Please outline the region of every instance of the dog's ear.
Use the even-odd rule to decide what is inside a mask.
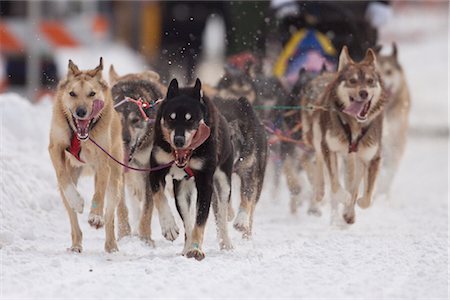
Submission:
[[[380,54],[383,46],[379,44],[373,47],[374,52],[378,55]]]
[[[154,71],[148,70],[142,73],[143,80],[144,79],[145,79],[149,81],[155,82],[159,82],[160,78],[160,75]]]
[[[111,64],[109,71],[109,80],[111,85],[113,85],[117,83],[119,79],[120,76],[119,76],[115,70],[114,66]]]
[[[194,97],[198,99],[199,101],[202,97],[202,86],[201,82],[199,78],[197,78],[194,86]]]
[[[338,71],[341,71],[347,64],[354,63],[352,59],[350,58],[347,46],[343,46],[343,47],[340,54],[339,60]]]
[[[68,73],[67,76],[75,76],[81,73],[81,72],[78,67],[78,66],[74,64],[72,60],[69,59],[68,69]]]
[[[301,77],[306,73],[306,69],[304,67],[300,67],[302,68],[299,70],[298,76]]]
[[[367,64],[371,64],[376,65],[377,63],[376,55],[374,51],[370,48],[369,48],[366,53],[366,55],[363,61],[363,62]]]
[[[100,57],[99,65],[94,69],[87,72],[88,75],[92,77],[98,77],[100,80],[102,77],[103,63],[103,59],[104,58]]]
[[[167,92],[166,99],[169,99],[175,97],[179,95],[179,91],[178,82],[176,78],[174,78],[170,83]]]
[[[392,55],[395,59],[396,61],[398,58],[398,51],[397,46],[395,42],[393,42],[392,45]]]

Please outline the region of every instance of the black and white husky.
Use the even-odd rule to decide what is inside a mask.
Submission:
[[[164,192],[167,174],[172,178],[176,207],[183,221],[185,230],[185,243],[183,254],[201,261],[205,256],[202,248],[205,226],[212,202],[218,229],[218,236],[221,249],[231,249],[232,245],[228,235],[227,222],[227,211],[231,194],[231,177],[233,169],[233,150],[226,121],[210,100],[202,95],[200,80],[197,79],[194,88],[179,88],[177,80],[173,79],[169,85],[166,98],[161,103],[158,109],[154,130],[154,142],[150,160],[150,164],[152,168],[172,163],[169,167],[150,173],[150,183],[156,207],[167,201]],[[197,196],[195,218],[191,217],[190,211],[195,195]],[[170,212],[160,211],[163,219],[165,214],[169,217]]]

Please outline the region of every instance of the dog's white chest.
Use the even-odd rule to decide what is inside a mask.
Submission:
[[[343,152],[347,153],[348,151],[348,143],[344,143],[336,136],[330,134],[330,131],[327,131],[325,139],[330,150],[334,152]]]
[[[363,147],[359,147],[357,154],[360,159],[367,162],[371,161],[373,159],[377,152],[379,147],[378,145],[370,145],[372,146]]]
[[[177,167],[175,164],[173,165],[172,165],[170,169],[168,174],[172,176],[174,180],[180,180],[184,179],[187,175],[186,171],[182,168]]]

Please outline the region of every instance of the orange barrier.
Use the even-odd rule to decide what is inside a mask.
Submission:
[[[3,52],[16,52],[14,53],[20,52],[24,49],[23,44],[10,32],[9,31],[5,23],[1,22],[0,23],[0,51]]]
[[[63,22],[51,21],[43,21],[40,25],[40,29],[42,33],[43,33],[53,46],[58,47],[76,47],[80,45],[71,35],[65,28]]]

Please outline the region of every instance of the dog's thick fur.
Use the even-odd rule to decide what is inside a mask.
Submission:
[[[311,127],[313,132],[312,141],[315,151],[315,172],[310,177],[314,178],[314,195],[309,210],[312,214],[319,212],[318,205],[324,196],[324,177],[323,170],[325,165],[328,172],[331,186],[332,208],[336,213],[339,202],[344,204],[343,219],[350,224],[355,222],[355,212],[354,207],[356,200],[361,208],[366,208],[370,206],[376,179],[379,171],[383,120],[383,107],[385,100],[385,93],[382,79],[377,67],[376,56],[372,49],[368,50],[365,59],[357,64],[349,57],[347,47],[344,47],[339,58],[339,68],[334,78],[329,84],[317,104],[326,108],[326,110],[316,109],[312,116],[312,123]],[[343,166],[345,170],[345,188],[340,184],[338,159],[343,158]],[[364,192],[362,197],[357,200],[361,178],[364,178]]]
[[[234,227],[243,233],[243,238],[250,238],[252,234],[253,217],[256,204],[260,197],[264,180],[268,151],[267,139],[264,127],[255,113],[250,103],[246,98],[232,99],[223,99],[217,97],[213,99],[214,103],[222,114],[226,119],[229,125],[234,152],[234,165],[233,172],[237,174],[241,181],[240,192],[241,196],[240,207],[234,223]],[[231,215],[231,208],[229,212]]]
[[[124,160],[129,166],[137,168],[149,168],[150,164],[149,159],[153,143],[153,124],[156,117],[156,101],[162,99],[167,90],[159,81],[159,76],[157,73],[150,71],[119,76],[116,72],[113,66],[110,67],[110,83],[113,85],[111,89],[113,99],[116,104],[128,97],[136,100],[141,99],[145,101],[151,106],[143,109],[149,120],[147,121],[142,114],[135,103],[127,102],[120,105],[115,109],[120,113],[122,124],[122,134],[124,150]],[[134,215],[140,215],[138,230],[139,237],[150,245],[154,245],[151,235],[151,224],[153,208],[153,200],[150,185],[148,172],[144,172],[132,170],[125,170],[125,182],[130,198],[128,204],[134,211]],[[125,201],[120,201],[118,209],[119,238],[130,234],[131,230],[128,218],[128,210]],[[179,230],[173,217],[163,221],[163,233],[167,239],[174,240],[178,235]],[[171,210],[167,206],[163,210]]]
[[[72,136],[76,134],[81,139],[91,138],[100,144],[115,157],[123,157],[123,151],[121,133],[121,124],[119,115],[115,112],[109,87],[102,77],[103,64],[100,58],[100,65],[92,70],[82,71],[70,60],[68,75],[59,83],[56,94],[51,124],[49,149],[49,153],[55,170],[62,199],[68,213],[71,225],[72,245],[70,250],[77,252],[82,252],[82,233],[79,227],[77,213],[83,213],[84,201],[76,187],[78,179],[82,172],[89,169],[93,170],[95,175],[95,191],[92,201],[89,218],[89,224],[97,229],[105,225],[106,236],[105,251],[110,252],[118,251],[114,229],[114,218],[116,206],[124,196],[122,167],[110,159],[89,141],[81,142],[81,148],[80,157],[84,164],[78,160],[66,150],[70,146]],[[100,101],[103,105],[102,109],[92,119],[80,118],[78,111],[84,111],[85,115],[90,116],[94,109],[94,101]],[[78,122],[89,122],[87,129],[80,130]],[[107,193],[108,200],[104,219],[104,201],[105,193]]]
[[[210,206],[212,201],[217,225],[219,242],[222,249],[231,249],[232,245],[228,235],[227,222],[227,212],[231,194],[231,177],[233,169],[233,151],[228,128],[225,118],[219,113],[213,103],[206,97],[202,95],[200,82],[197,78],[194,88],[179,89],[177,80],[173,79],[168,88],[167,96],[158,109],[154,132],[154,142],[150,162],[152,168],[175,161],[170,167],[150,173],[150,182],[156,207],[167,201],[164,192],[167,174],[172,177],[177,210],[183,220],[185,232],[185,243],[183,254],[201,261],[205,256],[202,247],[205,226],[209,213]],[[190,212],[193,195],[197,193],[196,210],[196,218],[192,220]],[[169,213],[160,210],[161,217],[165,218]],[[192,177],[186,176],[190,172],[194,173]]]
[[[378,54],[378,64],[384,80],[387,95],[386,100],[384,122],[383,147],[383,164],[378,191],[382,194],[389,194],[391,185],[399,165],[405,149],[407,137],[407,133],[409,124],[408,118],[411,105],[409,91],[405,75],[398,59],[398,51],[395,42],[392,47],[392,53],[389,55],[384,55]]]

